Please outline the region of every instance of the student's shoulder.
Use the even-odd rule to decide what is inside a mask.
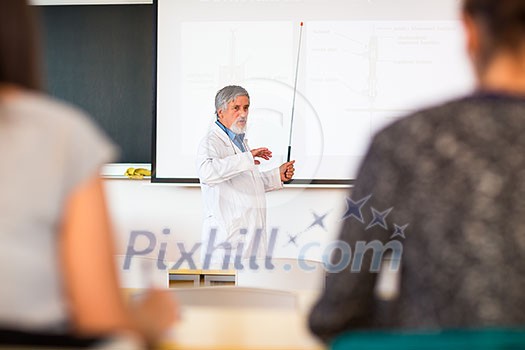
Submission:
[[[374,137],[375,143],[391,143],[392,138],[398,142],[402,142],[414,138],[419,139],[432,138],[436,131],[454,127],[454,123],[458,122],[458,116],[466,113],[476,101],[472,96],[464,96],[435,105],[420,109],[408,115],[399,118],[378,132]]]
[[[42,93],[34,92],[25,92],[20,100],[19,106],[20,114],[26,118],[30,118],[30,122],[36,125],[47,126],[52,126],[58,131],[92,130],[94,132],[99,132],[98,128],[86,112],[75,106],[69,103],[47,95]]]

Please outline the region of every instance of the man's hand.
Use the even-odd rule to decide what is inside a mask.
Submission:
[[[272,152],[268,149],[264,147],[261,148],[253,149],[252,148],[251,153],[254,158],[257,157],[264,158],[262,159],[269,160],[272,156]],[[258,160],[254,160],[255,165],[259,165],[260,163],[260,161]]]
[[[291,180],[294,174],[295,169],[293,165],[295,162],[295,160],[292,160],[292,161],[282,164],[279,169],[280,171],[280,177],[282,182],[286,182]]]

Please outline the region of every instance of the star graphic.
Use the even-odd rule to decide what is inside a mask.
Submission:
[[[314,218],[314,222],[307,228],[309,229],[317,225],[321,227],[326,231],[326,227],[324,225],[324,221],[323,223],[324,218],[329,214],[327,213],[326,213],[323,215],[318,215],[314,212],[312,212],[313,215],[315,219]]]
[[[406,239],[404,230],[406,229],[409,224],[406,224],[402,226],[398,226],[398,225],[394,223],[394,231],[391,237],[389,238],[391,239],[398,236],[403,237],[401,238]]]
[[[297,240],[297,235],[293,235],[293,236],[289,234],[288,233],[289,240],[286,245],[291,244],[289,243],[293,243],[296,247],[297,245],[296,238]]]
[[[371,194],[357,201],[354,201],[349,197],[346,198],[347,209],[343,216],[342,220],[344,220],[352,216],[362,223],[364,223],[364,222],[361,210],[365,203],[370,199],[372,195]]]
[[[373,218],[366,228],[366,230],[377,225],[378,225],[384,229],[387,230],[388,228],[387,224],[385,220],[388,215],[392,211],[393,207],[390,208],[382,212],[380,212],[374,208],[372,206],[371,210],[373,215]]]

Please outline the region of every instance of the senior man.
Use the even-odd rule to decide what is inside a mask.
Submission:
[[[215,105],[217,119],[201,142],[198,149],[197,166],[203,197],[204,218],[202,236],[201,260],[204,268],[229,268],[234,260],[251,257],[264,257],[266,250],[266,205],[265,192],[284,188],[282,183],[291,180],[294,174],[294,161],[286,162],[279,167],[265,172],[259,171],[258,166],[260,162],[257,158],[268,160],[272,155],[271,151],[265,147],[253,149],[249,149],[245,135],[250,102],[249,93],[241,86],[227,86],[216,92]]]

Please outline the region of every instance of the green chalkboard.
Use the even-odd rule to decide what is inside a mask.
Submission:
[[[89,113],[93,118],[121,148],[120,163],[151,163],[151,149],[153,109],[154,29],[153,5],[78,5],[76,6],[45,6],[39,7],[42,29],[44,69],[47,93],[77,105]]]

